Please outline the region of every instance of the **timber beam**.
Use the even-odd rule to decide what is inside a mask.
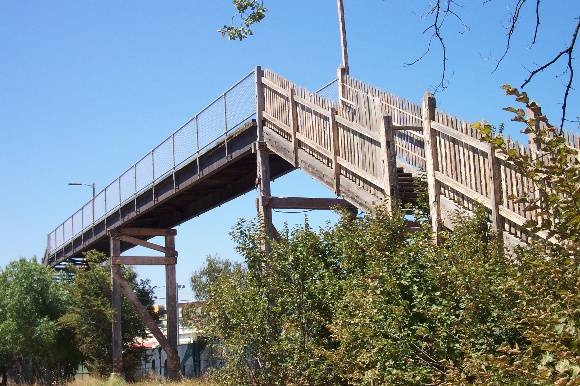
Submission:
[[[322,210],[331,210],[335,208],[344,208],[350,211],[354,211],[358,209],[346,200],[337,198],[315,198],[293,197],[270,197],[268,201],[268,206],[273,209],[291,209]]]
[[[117,237],[121,235],[132,236],[145,236],[149,237],[160,236],[175,236],[177,233],[175,229],[148,228],[120,228],[118,229],[110,230],[109,233],[111,237]]]
[[[111,263],[114,265],[174,265],[177,263],[177,259],[175,257],[155,256],[116,256],[111,258]]]

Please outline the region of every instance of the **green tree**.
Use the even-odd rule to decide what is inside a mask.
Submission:
[[[518,198],[530,210],[541,214],[525,224],[529,235],[528,244],[506,249],[490,228],[487,210],[479,207],[470,218],[456,214],[454,230],[442,233],[438,244],[433,243],[430,229],[426,226],[413,233],[407,231],[401,212],[390,215],[380,207],[358,218],[344,217],[335,225],[314,232],[308,225],[283,231],[278,241],[266,239],[258,223],[241,221],[231,233],[246,264],[239,264],[213,259],[192,278],[193,289],[204,302],[203,320],[207,333],[219,342],[227,365],[215,372],[216,380],[222,384],[279,385],[351,384],[356,385],[474,384],[483,385],[576,385],[580,380],[580,274],[578,265],[580,210],[580,163],[577,150],[567,145],[564,133],[552,126],[525,94],[505,85],[507,95],[514,95],[524,108],[509,107],[516,121],[524,124],[524,134],[533,134],[535,153],[520,153],[509,146],[499,130],[487,124],[478,124],[484,140],[495,145],[518,172],[528,178],[538,192],[536,196]],[[424,191],[413,213],[421,223],[428,225]],[[533,118],[524,118],[526,108],[535,113]],[[268,255],[262,251],[265,241],[271,245]]]
[[[474,124],[483,133],[483,140],[494,144],[514,166],[516,170],[530,181],[537,193],[533,196],[517,197],[517,201],[526,205],[526,209],[537,214],[524,225],[532,236],[529,245],[518,248],[512,253],[515,264],[510,266],[510,279],[506,284],[506,289],[517,294],[513,307],[519,316],[517,326],[525,342],[519,345],[504,345],[498,350],[503,354],[474,359],[473,369],[485,369],[532,380],[537,383],[574,384],[578,382],[580,373],[580,294],[580,273],[578,263],[580,248],[580,163],[578,151],[567,144],[567,139],[562,130],[554,127],[536,104],[525,93],[505,84],[506,94],[514,97],[521,106],[504,109],[514,114],[513,121],[523,125],[522,133],[532,136],[534,152],[522,153],[509,145],[501,130],[485,123]],[[526,110],[533,111],[532,115],[526,117]],[[482,380],[488,375],[479,373]],[[538,233],[543,237],[533,237]]]
[[[107,257],[103,254],[93,251],[85,254],[85,259],[89,267],[71,269],[73,279],[69,282],[70,306],[67,312],[60,321],[74,331],[74,337],[88,369],[92,373],[102,376],[108,376],[112,370],[112,364],[111,341],[112,337],[111,326],[113,314],[111,303],[111,287],[110,270]],[[131,305],[124,299],[122,305],[122,333],[124,369],[126,376],[131,379],[132,372],[140,362],[144,354],[142,349],[134,347],[139,339],[146,338],[148,334],[140,318]],[[154,292],[148,280],[138,280],[135,271],[124,267],[123,274],[126,281],[130,284],[140,300],[150,311],[153,316]]]
[[[73,375],[80,361],[80,355],[75,346],[70,344],[72,333],[66,326],[62,325],[59,320],[66,312],[69,300],[65,285],[62,280],[55,280],[55,273],[50,268],[32,260],[20,259],[9,264],[0,273],[0,360],[3,380],[6,381],[6,371],[12,368],[21,382],[49,384],[62,381]]]

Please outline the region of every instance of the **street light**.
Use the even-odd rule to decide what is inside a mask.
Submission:
[[[180,328],[180,324],[179,319],[180,321],[179,304],[179,289],[185,289],[186,287],[187,286],[183,285],[176,283],[176,301],[177,305],[176,310],[177,316],[176,314],[177,320],[177,343],[179,347]],[[156,298],[159,300],[166,300],[166,298]],[[160,286],[160,288],[164,288],[167,286]]]
[[[70,182],[66,185],[71,186],[82,186],[91,187],[92,189],[92,221],[94,224],[95,218],[95,195],[96,197],[95,183],[87,184],[76,182]]]
[[[94,200],[96,194],[95,187],[95,183],[87,184],[75,182],[70,182],[66,185],[71,186],[84,186],[91,187],[92,189],[92,196]]]

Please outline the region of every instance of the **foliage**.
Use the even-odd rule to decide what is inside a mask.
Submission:
[[[194,292],[204,301],[203,320],[206,332],[220,343],[226,366],[214,372],[214,379],[224,385],[323,385],[330,384],[375,385],[454,384],[531,385],[543,384],[574,385],[580,383],[580,309],[578,253],[580,176],[577,151],[566,145],[564,135],[552,126],[525,94],[506,86],[506,91],[535,113],[535,118],[526,119],[524,109],[507,108],[516,115],[514,120],[525,124],[524,134],[533,134],[536,153],[514,151],[500,131],[487,124],[478,124],[484,140],[498,148],[517,171],[529,179],[539,192],[536,196],[518,198],[529,210],[541,213],[538,219],[525,224],[529,236],[539,232],[544,237],[530,237],[527,245],[506,249],[490,228],[487,210],[479,208],[470,217],[456,216],[454,230],[441,233],[439,245],[432,243],[423,180],[419,181],[420,199],[414,209],[414,218],[424,225],[418,232],[408,233],[401,212],[390,215],[381,208],[355,219],[345,216],[335,225],[314,232],[309,226],[285,230],[278,241],[266,239],[258,223],[241,221],[232,233],[245,265],[209,258],[207,266],[192,277]],[[268,254],[263,251],[265,243],[270,245]]]
[[[240,222],[234,235],[248,266],[210,259],[211,270],[203,270],[194,275],[194,283],[203,283],[205,304],[203,315],[207,333],[220,341],[226,365],[213,374],[220,384],[270,385],[275,384],[309,385],[344,384],[368,385],[385,384],[534,384],[552,382],[571,384],[578,380],[578,274],[576,265],[570,260],[546,259],[545,250],[534,247],[518,250],[513,259],[507,258],[490,229],[485,210],[479,210],[473,218],[457,218],[455,231],[443,234],[441,245],[433,245],[428,229],[410,235],[406,232],[401,215],[389,216],[382,210],[354,220],[345,217],[335,226],[314,233],[308,226],[284,232],[280,242],[271,241],[271,251],[267,256],[261,252],[263,237],[257,224]]]
[[[112,372],[111,334],[111,325],[113,314],[111,303],[111,290],[110,269],[104,254],[93,251],[85,254],[85,259],[89,267],[72,269],[73,278],[69,286],[71,297],[69,310],[66,315],[62,317],[61,322],[73,330],[75,339],[87,367],[94,374],[104,376],[108,375]],[[140,317],[124,297],[122,305],[122,326],[123,360],[125,373],[130,379],[131,371],[140,363],[143,353],[141,349],[134,347],[140,337],[145,339],[148,335]],[[135,272],[124,267],[123,272],[124,278],[132,287],[141,302],[152,312],[154,301],[153,289],[148,280],[138,280]]]
[[[500,149],[517,172],[529,179],[537,192],[534,196],[518,197],[517,201],[526,205],[526,209],[537,214],[524,225],[530,235],[538,233],[544,237],[534,239],[530,245],[516,250],[510,281],[505,285],[517,294],[514,303],[519,315],[518,326],[525,341],[525,346],[504,345],[499,349],[503,355],[485,358],[486,365],[504,373],[532,379],[537,383],[573,384],[579,380],[580,368],[580,343],[578,327],[580,320],[579,269],[577,261],[580,250],[580,163],[577,150],[567,146],[565,134],[551,125],[536,103],[531,101],[527,95],[508,85],[503,85],[507,95],[512,95],[524,108],[508,107],[504,110],[514,113],[513,121],[524,124],[522,132],[531,136],[533,152],[523,153],[510,146],[499,130],[489,124],[481,123],[474,125],[483,133],[483,139]]]
[[[59,323],[59,318],[66,312],[69,298],[63,281],[55,280],[54,273],[50,268],[31,260],[21,259],[8,264],[0,273],[0,361],[3,372],[11,369],[16,378],[22,382],[48,384],[56,380],[65,379],[73,375],[81,359],[75,346],[70,345],[71,331]]]
[[[532,182],[536,191],[536,195],[516,197],[517,202],[525,204],[527,211],[532,211],[536,214],[526,225],[532,235],[543,231],[544,238],[552,241],[545,244],[546,248],[556,249],[552,252],[577,255],[580,251],[580,171],[580,158],[577,150],[567,145],[565,136],[561,131],[550,124],[546,116],[542,115],[540,107],[524,93],[508,85],[502,86],[507,95],[512,95],[524,107],[508,107],[504,109],[514,114],[512,121],[524,124],[522,132],[533,137],[532,152],[522,152],[510,146],[507,140],[491,124],[479,123],[474,125],[483,135],[483,140],[491,143],[506,155],[508,161],[513,163],[517,171]],[[532,112],[526,117],[526,111]]]
[[[258,23],[265,18],[267,10],[264,6],[262,1],[258,0],[233,0],[233,3],[241,20],[241,25],[237,26],[228,25],[224,25],[219,31],[223,36],[227,36],[231,40],[243,40],[249,36],[253,35],[251,28],[254,24]]]

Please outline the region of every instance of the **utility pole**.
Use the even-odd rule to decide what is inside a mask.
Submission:
[[[341,42],[342,56],[342,67],[347,75],[349,74],[348,54],[346,33],[346,29],[344,13],[344,7],[343,0],[338,0],[338,8],[339,22]]]

